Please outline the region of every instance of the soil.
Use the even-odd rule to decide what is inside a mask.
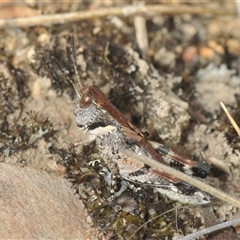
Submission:
[[[16,28],[7,26],[0,29],[0,140],[0,176],[0,199],[1,222],[0,233],[2,239],[17,238],[116,239],[175,239],[226,220],[239,217],[239,210],[235,207],[215,199],[207,206],[189,206],[174,202],[156,193],[153,188],[143,187],[138,193],[129,187],[122,195],[112,201],[108,201],[108,186],[97,173],[105,168],[98,164],[99,158],[96,147],[90,144],[83,146],[88,134],[79,130],[74,120],[75,92],[69,78],[77,84],[77,78],[74,69],[71,35],[74,39],[75,58],[78,74],[84,86],[97,85],[114,105],[152,140],[160,142],[197,161],[207,162],[212,168],[205,182],[239,199],[240,166],[239,137],[220,106],[220,101],[224,102],[236,122],[240,123],[240,80],[239,76],[240,34],[240,20],[235,16],[220,16],[181,14],[157,15],[149,14],[140,16],[94,18],[72,23],[61,23],[47,27],[40,24],[33,27]],[[46,4],[31,3],[0,5],[0,11],[6,13],[6,18],[34,16],[38,14],[58,14],[77,11],[123,6],[123,2],[63,2],[59,4],[54,2]],[[226,233],[221,232],[213,236],[206,236],[207,239],[221,239],[223,233],[225,239],[239,239],[237,228]],[[203,5],[218,8],[233,7],[231,3],[207,2]],[[168,211],[173,208],[178,208],[177,213]],[[175,3],[170,6],[176,6],[182,3]]]

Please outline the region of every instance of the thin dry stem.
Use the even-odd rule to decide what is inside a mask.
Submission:
[[[155,169],[159,169],[160,170],[176,177],[182,180],[183,181],[188,182],[192,185],[201,190],[208,193],[217,198],[221,200],[237,207],[240,207],[240,200],[234,198],[217,189],[206,184],[192,177],[181,172],[170,167],[145,156],[141,156],[134,153],[128,150],[123,149],[121,152],[126,155],[134,159],[137,159],[147,165],[150,166]]]
[[[240,135],[240,130],[237,124],[231,115],[228,111],[224,104],[222,103],[224,102],[220,102],[220,104],[227,116],[229,120],[234,128],[238,135],[239,137]]]
[[[239,224],[240,222],[240,218],[232,220],[230,220],[226,222],[221,223],[208,228],[202,230],[179,239],[180,240],[190,240],[198,238],[206,234],[210,234],[211,233],[225,228],[228,227]]]
[[[131,234],[129,238],[127,238],[127,240],[131,240],[131,239],[139,230],[145,226],[150,222],[158,218],[159,218],[164,215],[175,210],[175,208],[173,208],[171,209],[166,211],[158,215],[151,219],[150,219],[143,224],[136,230]]]
[[[68,22],[76,22],[82,20],[90,19],[98,17],[105,17],[113,15],[118,16],[124,17],[132,15],[145,14],[153,14],[155,15],[170,14],[174,15],[179,14],[188,14],[201,15],[205,14],[216,15],[232,15],[230,16],[236,15],[236,8],[234,7],[228,9],[224,8],[218,8],[195,6],[179,5],[174,4],[170,5],[132,5],[123,7],[119,7],[107,8],[95,10],[87,10],[70,13],[66,13],[50,15],[43,15],[31,17],[11,19],[0,19],[0,28],[9,27],[27,27],[39,25],[46,26],[50,26],[56,24],[64,24]]]
[[[139,48],[143,54],[145,56],[148,50],[148,37],[146,24],[146,20],[144,16],[138,15],[134,17],[134,22],[136,37],[137,43]]]

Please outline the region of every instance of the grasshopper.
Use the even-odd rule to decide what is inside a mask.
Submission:
[[[206,194],[195,188],[188,183],[184,182],[177,178],[165,172],[155,169],[143,164],[137,159],[132,159],[122,154],[120,150],[124,148],[133,152],[139,155],[143,155],[151,158],[157,161],[171,166],[190,175],[202,178],[206,177],[209,171],[209,166],[205,163],[201,163],[193,161],[179,154],[173,150],[159,143],[148,141],[142,132],[133,124],[109,101],[101,90],[96,86],[84,86],[79,82],[79,90],[76,86],[63,70],[58,62],[53,58],[62,72],[72,84],[77,94],[75,102],[74,114],[76,123],[79,128],[88,132],[89,136],[88,142],[96,141],[100,154],[104,160],[111,173],[111,183],[113,191],[117,179],[121,179],[141,185],[149,185],[157,189],[156,190],[174,200],[187,204],[208,204],[212,199]],[[73,38],[72,39],[72,61],[74,62],[75,74],[77,75]]]

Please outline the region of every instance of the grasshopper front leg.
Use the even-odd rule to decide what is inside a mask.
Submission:
[[[124,143],[123,138],[121,134],[115,126],[107,125],[109,126],[103,127],[98,127],[92,130],[90,130],[90,134],[95,138],[97,146],[98,146],[99,152],[106,164],[108,168],[111,173],[111,192],[116,194],[114,195],[118,196],[119,195],[126,189],[127,185],[123,183],[119,173],[119,169],[117,165],[117,163],[120,157],[119,152],[119,151],[124,145]],[[120,182],[120,189],[118,188],[117,183]]]

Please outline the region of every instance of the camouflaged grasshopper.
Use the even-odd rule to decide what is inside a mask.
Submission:
[[[159,143],[148,141],[139,129],[135,126],[114,106],[110,102],[105,96],[103,92],[96,86],[92,86],[84,87],[80,84],[79,92],[75,85],[62,69],[57,62],[60,69],[72,84],[76,91],[77,95],[74,112],[76,123],[79,128],[89,132],[89,142],[96,141],[100,154],[106,163],[111,173],[111,185],[114,187],[116,180],[120,178],[130,182],[149,185],[157,189],[160,193],[164,194],[170,198],[188,204],[205,204],[211,201],[209,196],[187,183],[182,181],[175,177],[159,170],[153,169],[136,159],[132,159],[120,153],[120,150],[124,148],[133,152],[139,155],[143,155],[151,158],[157,161],[171,166],[190,175],[202,178],[207,176],[209,169],[208,165],[204,163],[195,162],[180,155],[171,149]],[[72,59],[74,63],[75,72],[77,76],[74,48],[74,44],[72,39]]]

